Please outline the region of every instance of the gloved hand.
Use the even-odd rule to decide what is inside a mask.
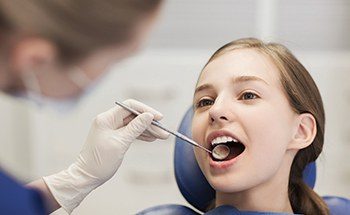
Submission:
[[[93,121],[92,125],[85,144],[76,161],[65,170],[53,175],[48,176],[43,178],[49,189],[59,204],[70,214],[90,192],[105,182],[113,176],[121,164],[125,153],[133,141],[137,138],[148,141],[154,141],[156,138],[165,139],[170,135],[168,133],[150,124],[153,119],[158,120],[162,119],[162,114],[155,110],[135,100],[127,100],[122,103],[142,113],[136,117],[126,110],[118,106],[98,115]]]

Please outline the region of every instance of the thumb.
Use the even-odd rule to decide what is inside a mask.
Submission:
[[[127,125],[125,126],[124,133],[125,136],[128,137],[133,140],[137,138],[139,136],[150,126],[153,119],[154,119],[154,115],[148,112],[146,112],[139,115],[134,119]]]

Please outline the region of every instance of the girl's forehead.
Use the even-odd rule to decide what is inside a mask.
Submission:
[[[270,83],[279,83],[280,72],[273,61],[269,57],[262,53],[257,50],[251,49],[239,49],[237,50],[233,50],[222,54],[210,62],[203,70],[199,78],[198,83],[211,81],[211,80],[220,78],[223,79],[231,77],[248,76],[255,76],[260,78]]]

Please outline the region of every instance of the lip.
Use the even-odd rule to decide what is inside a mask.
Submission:
[[[236,157],[232,159],[226,161],[222,161],[218,162],[219,161],[214,161],[208,153],[209,164],[212,169],[223,170],[228,168],[234,164],[241,158],[244,153],[245,155],[245,149],[243,152]],[[228,136],[233,138],[237,140],[243,145],[246,147],[240,139],[235,135],[233,133],[226,130],[219,130],[217,131],[216,131],[209,133],[206,143],[207,143],[207,146],[211,147],[211,142],[216,138],[222,136]]]
[[[224,161],[219,161],[221,162],[215,161],[209,156],[209,164],[212,169],[226,169],[228,168],[234,164],[241,158],[242,154],[244,154],[244,151],[236,157],[230,160]]]

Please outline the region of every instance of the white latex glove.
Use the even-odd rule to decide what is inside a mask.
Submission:
[[[97,116],[94,120],[85,144],[76,161],[65,170],[53,175],[48,176],[43,178],[49,189],[59,204],[69,213],[80,204],[83,199],[93,190],[104,183],[113,176],[121,164],[125,153],[128,149],[131,143],[137,138],[148,141],[154,141],[156,138],[165,139],[170,135],[168,133],[152,125],[151,122],[153,119],[158,120],[162,119],[162,114],[155,110],[135,100],[127,100],[122,103],[142,113],[137,117],[120,107],[116,106],[109,110]]]

